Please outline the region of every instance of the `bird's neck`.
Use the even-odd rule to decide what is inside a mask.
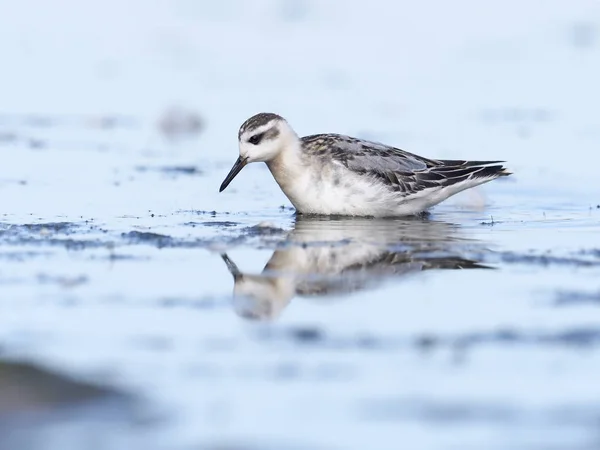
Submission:
[[[300,139],[295,133],[288,138],[284,144],[283,150],[274,158],[266,163],[276,181],[284,192],[287,194],[296,180],[305,172],[304,168],[305,162]]]

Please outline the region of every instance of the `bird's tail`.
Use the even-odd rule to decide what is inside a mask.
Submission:
[[[442,184],[447,186],[471,180],[475,182],[476,180],[482,183],[494,179],[505,176],[509,176],[513,173],[509,171],[501,164],[505,161],[475,161],[453,160],[440,160],[441,165],[431,169],[431,172],[435,173],[442,177]]]

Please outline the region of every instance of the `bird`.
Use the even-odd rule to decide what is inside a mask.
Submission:
[[[360,216],[381,218],[418,215],[456,194],[462,191],[511,174],[503,165],[504,161],[479,161],[430,159],[381,143],[340,134],[318,134],[300,137],[283,117],[277,114],[264,112],[253,115],[240,126],[238,134],[239,156],[220,186],[219,192],[224,191],[236,176],[247,164],[264,161],[279,186],[299,215]]]

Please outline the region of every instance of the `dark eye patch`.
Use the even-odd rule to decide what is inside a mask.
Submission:
[[[254,145],[258,145],[264,137],[265,133],[260,133],[250,137],[248,140],[248,142]]]

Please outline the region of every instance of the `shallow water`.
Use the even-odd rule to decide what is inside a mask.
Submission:
[[[115,2],[81,4],[65,0],[53,6],[35,1],[0,7],[0,27],[8,38],[0,41],[7,69],[0,87],[0,156],[0,359],[21,361],[86,382],[110,387],[131,397],[121,416],[101,403],[77,411],[79,421],[59,410],[43,426],[20,423],[29,448],[69,449],[93,441],[98,449],[278,448],[411,448],[594,449],[600,444],[597,426],[600,416],[600,184],[597,179],[599,126],[595,107],[598,103],[600,9],[592,2],[507,2],[501,7],[463,1],[448,9],[442,1],[392,6],[386,2],[348,2],[346,9],[308,1],[261,1],[252,8],[240,0],[214,4],[129,2],[125,11]],[[515,175],[460,195],[433,209],[427,217],[398,220],[298,218],[263,165],[248,166],[223,194],[216,191],[236,157],[236,129],[246,117],[264,108],[285,115],[301,135],[330,130],[394,143],[410,151],[440,158],[506,159]],[[4,433],[0,448],[15,448]]]

